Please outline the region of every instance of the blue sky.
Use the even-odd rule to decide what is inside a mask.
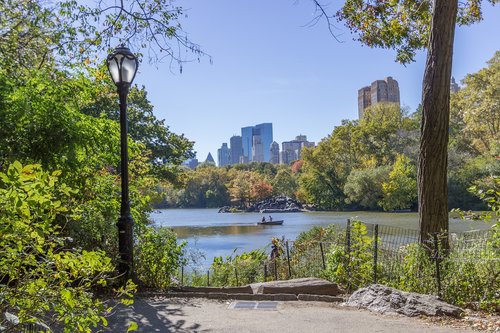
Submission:
[[[208,58],[184,64],[182,74],[175,68],[171,68],[167,62],[152,66],[143,61],[134,83],[146,86],[149,98],[155,107],[155,115],[166,123],[174,133],[185,133],[187,138],[194,141],[198,159],[204,161],[210,151],[216,160],[217,149],[233,135],[240,135],[240,128],[266,122],[273,122],[274,140],[279,143],[293,139],[300,134],[306,135],[310,141],[318,142],[330,133],[344,119],[357,119],[357,89],[390,75],[399,82],[402,104],[414,111],[420,101],[422,79],[425,62],[425,52],[419,52],[415,62],[405,67],[395,62],[395,52],[391,50],[371,49],[354,40],[345,27],[338,23],[341,44],[332,38],[323,21],[312,27],[304,27],[314,16],[314,7],[310,0],[237,0],[189,0],[176,3],[187,9],[188,17],[182,20],[183,27],[193,41],[201,45],[203,50],[213,57],[213,65]],[[460,27],[456,30],[453,75],[458,82],[467,74],[480,70],[500,47],[500,6],[493,7],[485,4],[485,21],[470,27]]]

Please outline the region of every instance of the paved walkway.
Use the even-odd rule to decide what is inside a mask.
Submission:
[[[440,333],[463,332],[474,332],[472,331],[435,326],[419,319],[396,316],[386,316],[362,310],[347,308],[332,303],[291,301],[278,303],[276,310],[262,309],[234,309],[232,301],[224,301],[204,299],[165,298],[158,297],[154,298],[138,298],[132,307],[126,308],[119,308],[109,319],[109,326],[104,332],[126,332],[127,322],[133,320],[139,324],[139,329],[135,332],[157,332],[194,333],[199,332],[244,333],[248,332],[303,333],[341,332],[350,333],[374,332],[409,333],[436,332]]]

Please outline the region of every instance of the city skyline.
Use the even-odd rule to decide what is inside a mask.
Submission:
[[[275,141],[280,143],[293,138],[299,133],[307,133],[309,140],[318,143],[345,119],[358,119],[358,90],[372,81],[391,76],[398,81],[401,94],[401,105],[414,112],[420,101],[422,80],[426,51],[418,52],[414,63],[403,66],[394,62],[395,51],[369,48],[353,40],[347,29],[338,23],[341,43],[336,42],[329,34],[327,27],[321,21],[313,27],[304,27],[314,13],[312,2],[301,2],[294,5],[288,1],[256,1],[251,3],[214,0],[209,3],[186,0],[183,5],[189,15],[182,23],[190,38],[201,45],[202,49],[213,57],[213,64],[206,58],[184,64],[182,75],[175,66],[170,67],[168,62],[154,67],[142,61],[135,83],[146,86],[156,117],[163,119],[173,132],[181,134],[194,141],[198,160],[203,161],[209,152],[215,157],[222,142],[227,142],[236,129],[247,125],[269,122],[274,124],[273,133]],[[500,47],[500,36],[491,32],[500,30],[500,9],[484,3],[484,21],[469,27],[456,27],[453,76],[459,84],[466,74],[473,73],[481,69]],[[339,4],[334,3],[329,9],[333,12]]]
[[[294,161],[301,159],[301,150],[306,147],[310,148],[315,146],[315,143],[307,140],[307,135],[299,134],[294,139],[287,141],[282,141],[280,146],[273,138],[273,123],[263,123],[252,126],[246,126],[241,128],[241,136],[234,135],[229,139],[230,145],[228,146],[227,142],[223,142],[217,150],[217,167],[223,167],[238,164],[245,164],[253,162],[268,162],[274,164],[289,164]],[[193,168],[192,159],[189,159],[182,164],[193,169],[197,164]]]

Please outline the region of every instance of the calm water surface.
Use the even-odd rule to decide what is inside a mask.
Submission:
[[[188,249],[200,251],[205,257],[204,265],[210,265],[214,256],[229,256],[236,250],[237,254],[250,250],[269,246],[272,237],[285,237],[285,239],[294,240],[300,233],[308,230],[315,226],[325,226],[329,224],[345,225],[347,219],[356,217],[365,222],[418,230],[418,213],[351,212],[319,212],[271,214],[274,220],[284,220],[284,224],[280,226],[261,226],[256,224],[264,215],[257,213],[218,213],[218,209],[166,209],[154,212],[151,216],[156,225],[171,227],[176,233],[179,239],[188,241]],[[460,232],[470,230],[484,229],[489,227],[480,221],[472,221],[452,220],[450,226],[451,232]],[[269,214],[265,214],[267,220]]]

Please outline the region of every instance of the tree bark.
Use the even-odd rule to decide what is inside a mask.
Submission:
[[[418,177],[420,241],[425,242],[432,239],[432,233],[447,232],[449,223],[448,212],[447,166],[447,152],[449,137],[450,87],[454,34],[457,12],[457,0],[434,0],[432,17],[431,30],[423,82],[422,99],[422,114]],[[442,247],[448,249],[448,238],[444,237]]]

